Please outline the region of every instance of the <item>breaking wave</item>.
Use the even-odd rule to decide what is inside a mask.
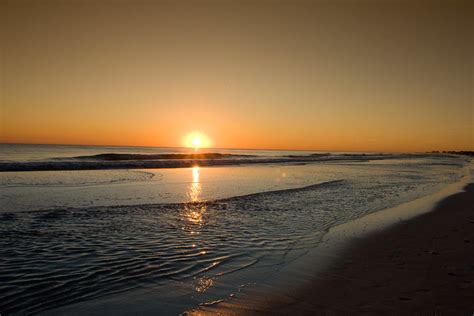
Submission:
[[[118,169],[136,169],[159,168],[185,168],[197,165],[202,166],[225,166],[246,164],[279,163],[303,163],[323,161],[361,161],[378,160],[391,158],[416,157],[415,155],[402,154],[398,155],[392,154],[318,154],[300,155],[268,156],[246,155],[215,153],[173,154],[136,154],[107,153],[96,155],[54,158],[38,161],[0,161],[0,172],[13,171],[48,171],[71,170],[95,170]]]

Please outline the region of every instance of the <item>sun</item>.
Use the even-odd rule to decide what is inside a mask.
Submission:
[[[202,142],[200,137],[194,136],[196,137],[192,138],[191,143],[194,148],[200,148]]]
[[[197,150],[201,148],[206,148],[210,146],[211,145],[211,141],[210,140],[207,136],[200,132],[189,132],[184,138],[183,144],[184,146],[189,148],[193,148]]]

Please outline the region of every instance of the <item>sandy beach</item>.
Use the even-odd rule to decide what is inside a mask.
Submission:
[[[473,132],[474,0],[409,1],[203,0],[145,1],[0,0],[1,48],[0,69],[0,315],[84,316],[173,315],[242,315],[387,314],[474,315],[474,136]]]
[[[468,161],[457,156],[428,156],[421,158],[390,156],[375,161],[274,165],[259,164],[234,167],[201,167],[140,171],[104,170],[100,172],[68,171],[2,173],[5,210],[0,216],[1,247],[1,271],[5,281],[0,286],[0,311],[5,314],[18,313],[66,315],[77,314],[180,314],[187,310],[219,312],[221,308],[239,312],[249,298],[254,299],[250,311],[271,311],[276,306],[284,305],[288,309],[314,310],[304,304],[304,293],[313,288],[318,274],[348,255],[346,245],[400,221],[408,221],[418,214],[432,210],[436,202],[461,190],[466,184],[471,173]],[[266,304],[258,305],[258,298],[263,296]],[[280,290],[287,291],[278,297]]]
[[[453,195],[440,202],[434,210],[411,220],[397,224],[381,232],[374,233],[353,242],[344,255],[340,256],[329,268],[317,275],[310,285],[297,294],[295,302],[273,302],[271,306],[257,311],[282,314],[312,314],[316,312],[355,313],[373,314],[392,313],[464,314],[471,315],[474,309],[474,184],[469,183],[464,192]]]
[[[238,294],[218,304],[202,305],[198,308],[184,313],[188,315],[275,315],[352,314],[368,314],[373,315],[390,314],[471,315],[474,308],[474,237],[474,184],[470,184],[465,187],[465,191],[450,196],[438,203],[434,210],[411,219],[398,222],[385,229],[367,233],[362,238],[353,238],[349,245],[339,250],[327,252],[338,255],[329,259],[330,264],[321,270],[315,266],[314,271],[301,271],[299,278],[307,277],[306,285],[296,290],[289,285],[286,289],[281,289],[281,284],[256,287],[247,291],[243,296]]]

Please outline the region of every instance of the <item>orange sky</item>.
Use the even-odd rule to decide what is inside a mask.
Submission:
[[[173,1],[167,2],[133,1],[2,1],[0,5],[1,66],[0,71],[0,142],[180,146],[184,135],[192,131],[200,131],[209,137],[215,147],[336,150],[411,151],[444,150],[474,150],[473,77],[474,66],[473,5],[468,1],[395,2],[367,1],[354,2],[264,1],[258,3],[254,1]]]

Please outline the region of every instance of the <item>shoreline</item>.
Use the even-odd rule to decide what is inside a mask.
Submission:
[[[251,283],[252,278],[244,272],[228,276],[235,279],[246,280],[238,291],[230,291],[216,300],[203,300],[201,304],[184,310],[184,314],[213,314],[217,313],[228,314],[267,314],[278,314],[281,309],[290,308],[283,314],[291,314],[294,307],[304,289],[312,286],[315,271],[323,271],[332,265],[334,260],[346,254],[346,244],[362,234],[370,234],[376,231],[384,230],[387,226],[418,215],[413,208],[418,212],[429,212],[437,201],[459,192],[469,179],[467,175],[460,180],[446,187],[437,193],[387,209],[381,210],[333,227],[324,236],[318,247],[286,266],[271,268],[273,274],[279,274],[278,278],[263,282]],[[143,314],[152,314],[158,310],[167,314],[180,314],[182,305],[167,299],[156,302],[157,297],[165,298],[168,294],[152,287],[121,294],[108,296],[47,311],[41,314],[54,315],[70,314],[77,315],[85,313],[97,315],[124,314],[128,312],[137,312]],[[183,284],[170,291],[184,293],[186,289]],[[305,313],[305,310],[297,310],[298,313]],[[414,204],[412,208],[406,206]],[[310,270],[308,266],[315,268]]]
[[[294,306],[300,299],[301,285],[311,286],[316,271],[329,267],[334,260],[346,253],[344,242],[352,238],[360,238],[361,235],[370,233],[374,229],[379,229],[417,215],[421,212],[430,211],[433,204],[446,196],[451,195],[460,190],[469,180],[469,166],[465,165],[462,169],[465,176],[446,186],[439,191],[418,199],[403,203],[396,207],[380,210],[339,225],[321,231],[319,247],[309,247],[283,264],[267,264],[247,272],[247,269],[216,278],[210,288],[201,294],[194,288],[196,282],[178,282],[171,287],[152,286],[126,292],[107,295],[61,307],[45,310],[43,314],[54,314],[59,315],[67,313],[76,314],[88,313],[103,314],[125,314],[129,312],[138,312],[144,314],[151,314],[157,311],[173,314],[191,308],[190,312],[205,310],[216,313],[225,304],[238,302],[242,297],[247,298],[252,295],[265,300],[264,305],[254,305],[249,311],[273,313],[272,306]],[[288,293],[282,293],[279,298],[273,294],[279,294],[281,289],[292,291]],[[415,210],[405,207],[412,204],[416,205]],[[405,213],[401,211],[392,212],[398,208],[405,209]],[[342,196],[353,196],[351,191]],[[388,206],[387,201],[383,200],[381,204]],[[233,288],[228,286],[230,284],[237,285]],[[409,192],[407,189],[400,193]]]
[[[324,237],[322,243],[302,260],[282,270],[282,280],[269,282],[250,288],[245,292],[216,306],[200,308],[189,312],[199,314],[294,314],[335,313],[344,312],[370,314],[408,312],[429,312],[472,313],[474,307],[474,269],[474,259],[467,263],[466,258],[474,258],[474,184],[467,176],[462,180],[435,194],[388,209],[382,210],[332,228]],[[450,230],[464,234],[459,247],[459,235],[450,235]],[[427,273],[425,278],[415,278],[420,271]],[[438,242],[442,245],[440,249],[428,246]],[[435,304],[437,300],[445,303]],[[432,301],[429,305],[430,293]]]
[[[297,295],[298,299],[292,305],[275,303],[268,311],[307,313],[322,312],[395,313],[399,312],[420,313],[458,313],[473,314],[474,305],[474,183],[466,186],[465,191],[451,196],[440,202],[433,211],[419,216],[409,221],[397,224],[381,232],[377,232],[354,242],[346,251],[346,255],[340,258],[323,274],[319,274],[312,282],[312,286]]]

